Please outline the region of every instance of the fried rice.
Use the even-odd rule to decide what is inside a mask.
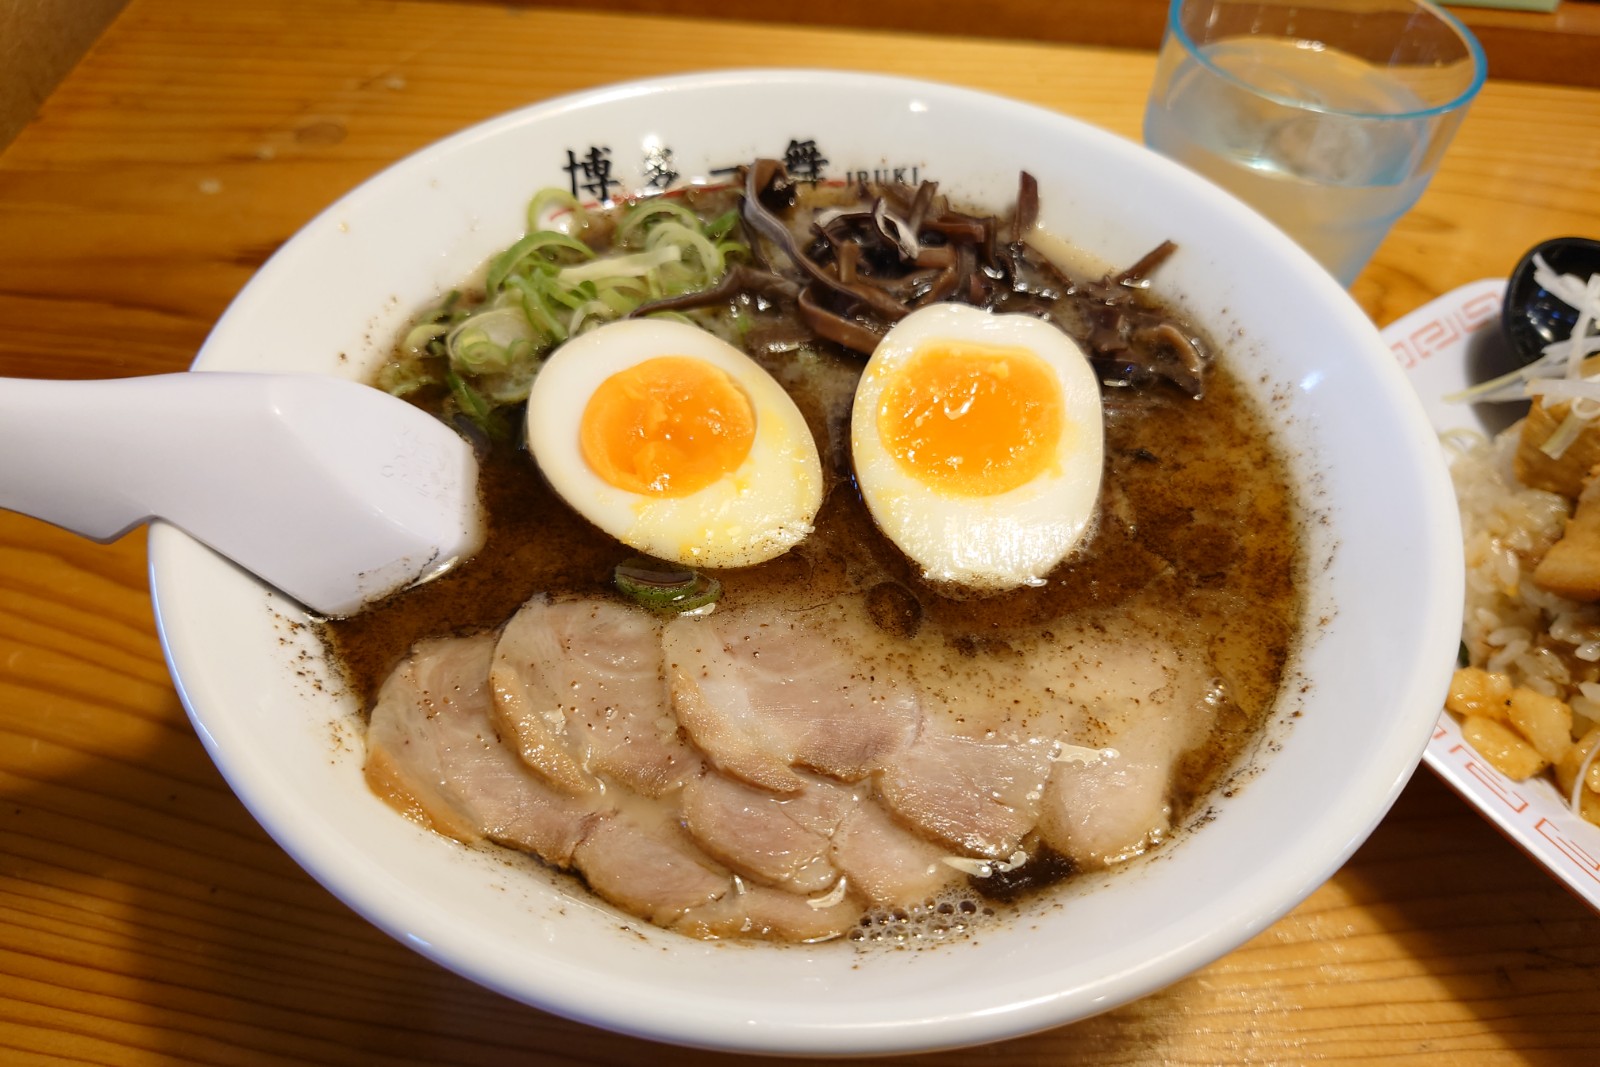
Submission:
[[[1522,485],[1515,476],[1513,462],[1519,443],[1519,426],[1514,426],[1493,438],[1467,430],[1443,435],[1461,513],[1466,561],[1466,592],[1463,628],[1463,665],[1510,678],[1511,686],[1558,698],[1572,709],[1572,742],[1579,743],[1600,724],[1600,605],[1569,600],[1538,587],[1532,577],[1536,565],[1562,536],[1573,504],[1562,495]]]

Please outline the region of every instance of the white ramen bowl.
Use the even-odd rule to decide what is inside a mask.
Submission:
[[[1370,322],[1339,286],[1291,241],[1234,199],[1140,146],[1051,112],[957,88],[866,75],[747,70],[639,82],[545,102],[471,128],[392,166],[316,217],[258,273],[215,328],[195,364],[198,369],[315,372],[362,378],[379,366],[406,319],[522,233],[527,199],[541,186],[610,182],[608,193],[639,191],[662,169],[697,178],[765,154],[813,159],[829,178],[861,172],[935,179],[956,202],[1009,207],[1022,168],[1038,177],[1044,226],[1111,264],[1127,265],[1168,237],[1181,249],[1157,274],[1158,289],[1226,343],[1226,356],[1272,412],[1310,509],[1308,638],[1291,663],[1286,693],[1237,788],[1208,806],[1209,823],[1118,871],[1087,876],[977,937],[919,951],[698,942],[624,917],[526,864],[467,849],[401,818],[364,786],[359,709],[336,683],[299,609],[169,526],[150,535],[153,595],[170,666],[196,729],[235,791],[272,836],[315,878],[370,921],[444,966],[520,1001],[608,1029],[699,1047],[786,1053],[877,1053],[975,1044],[1075,1021],[1159,989],[1228,952],[1272,923],[1329,877],[1374,828],[1416,766],[1436,719],[1456,647],[1463,580],[1455,508],[1434,438],[1411,390]]]

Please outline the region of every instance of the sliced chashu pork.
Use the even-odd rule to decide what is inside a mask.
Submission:
[[[499,738],[491,713],[488,679],[495,638],[486,636],[429,640],[419,644],[383,684],[368,729],[365,773],[370,786],[384,801],[437,831],[470,844],[486,840],[533,853],[556,866],[577,868],[598,895],[632,914],[664,926],[685,923],[702,937],[730,933],[814,941],[843,934],[860,913],[859,901],[844,901],[833,907],[814,908],[803,899],[774,891],[743,894],[729,871],[700,850],[678,824],[677,804],[629,796],[622,808],[594,793],[573,797],[556,791]]]
[[[962,873],[945,862],[951,852],[907,830],[874,801],[859,804],[843,818],[831,841],[831,860],[844,874],[851,889],[876,906],[901,906],[926,900],[963,877]]]
[[[775,794],[712,772],[686,786],[683,795],[684,825],[706,851],[742,875],[759,883],[816,898],[826,897],[842,876],[846,889],[874,905],[899,905],[926,899],[960,877],[960,873],[943,861],[950,851],[925,840],[895,821],[873,800],[866,785],[845,785],[805,774],[801,793]]]
[[[1171,810],[1168,797],[1172,758],[1155,745],[1141,739],[1125,738],[1118,745],[1097,754],[1087,749],[1057,764],[1040,818],[1039,831],[1041,839],[1083,868],[1103,867],[1134,857],[1160,839],[1170,828]]]
[[[893,679],[872,677],[851,652],[852,634],[847,625],[827,626],[808,620],[803,613],[754,609],[672,620],[663,634],[666,667],[678,720],[698,748],[723,772],[778,793],[798,793],[805,784],[795,768],[806,768],[845,782],[860,781],[911,745],[921,723],[917,692]]]
[[[1052,766],[1053,743],[1042,741],[979,740],[928,731],[904,752],[896,755],[878,778],[879,793],[886,807],[905,823],[959,855],[1003,860],[1012,856],[1035,825]]]
[[[751,608],[741,612],[670,622],[663,636],[675,710],[686,731],[719,770],[762,789],[785,795],[803,795],[810,770],[847,783],[874,778],[878,798],[900,823],[937,846],[937,854],[1008,860],[1035,824],[1051,765],[1052,741],[977,739],[946,733],[924,722],[919,691],[861,654],[874,640],[853,630],[849,618]],[[907,849],[918,853],[908,875],[923,885],[937,884],[948,868],[931,868],[923,860],[933,850]],[[875,901],[901,880],[881,864],[874,864]]]
[[[839,937],[859,921],[862,911],[859,900],[851,896],[828,903],[811,901],[790,893],[759,886],[742,885],[713,902],[690,910],[672,924],[672,928],[697,938],[760,937],[789,942],[817,942]]]
[[[608,775],[644,796],[662,797],[698,771],[701,760],[681,736],[671,711],[662,662],[660,623],[646,612],[600,600],[553,601],[535,596],[507,624],[496,647],[490,675],[498,720],[531,767],[564,792],[576,794],[599,789],[598,775]]]
[[[601,822],[574,848],[573,861],[592,888],[603,897],[633,914],[660,925],[670,925],[691,909],[714,902],[733,890],[730,873],[702,852],[678,827],[674,812],[664,809],[643,807],[622,812]]]
[[[746,784],[713,771],[685,785],[681,798],[684,826],[706,851],[746,877],[767,885],[806,895],[823,893],[835,884],[840,875],[831,858],[831,838],[842,820],[863,799],[856,788],[806,776],[801,792],[779,795]]]
[[[842,893],[835,899],[813,901],[795,893],[743,883],[705,854],[662,807],[653,812],[627,810],[600,823],[574,850],[574,863],[597,893],[619,907],[652,922],[703,938],[734,936],[773,938],[788,941],[818,941],[839,937],[857,922],[862,910],[859,898]]]
[[[1167,833],[1171,825],[1170,785],[1176,760],[1209,736],[1221,695],[1206,658],[1194,649],[1180,648],[1122,626],[1083,635],[1063,653],[1057,669],[1094,682],[1078,692],[1092,730],[1080,739],[1085,747],[1059,753],[1040,812],[1040,839],[1084,868],[1102,867],[1138,854]]]
[[[963,875],[944,861],[951,852],[910,832],[872,799],[868,785],[845,785],[807,774],[801,793],[771,793],[711,771],[683,788],[683,824],[704,849],[752,881],[822,900],[842,877],[849,892],[876,905],[909,904],[935,895]]]
[[[501,741],[491,716],[488,674],[495,641],[492,635],[422,641],[382,684],[368,729],[365,774],[371,788],[388,803],[443,834],[471,844],[485,839],[534,853],[557,865],[567,865],[575,847],[609,811],[594,801],[557,794]]]

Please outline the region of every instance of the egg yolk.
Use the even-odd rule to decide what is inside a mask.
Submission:
[[[1046,362],[1026,348],[994,346],[965,342],[937,341],[916,349],[884,389],[878,417],[878,432],[887,450],[903,470],[928,486],[962,496],[993,496],[1023,486],[1053,465],[1064,430],[1063,402],[1056,375]]]
[[[657,497],[682,497],[704,488],[737,469],[751,449],[756,419],[747,395],[725,371],[701,360],[682,356],[666,356],[645,360],[606,378],[590,396],[580,424],[580,447],[585,461],[602,480],[619,489]]]

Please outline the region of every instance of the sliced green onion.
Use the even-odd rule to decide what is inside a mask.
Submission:
[[[682,312],[670,311],[660,311],[651,313],[645,317],[651,319],[677,322],[692,326],[701,325]]]
[[[527,228],[530,232],[549,229],[552,219],[547,217],[566,211],[572,215],[576,230],[587,227],[589,220],[588,214],[581,201],[567,190],[557,187],[547,187],[537,192],[530,202],[527,214]]]
[[[517,358],[508,370],[502,374],[483,376],[476,379],[477,387],[487,400],[497,405],[509,405],[526,400],[533,380],[542,365],[542,360],[535,355],[527,358]]]
[[[616,317],[623,317],[642,302],[632,295],[616,287],[607,285],[599,288],[597,292],[596,302],[602,304]]]
[[[685,251],[692,251],[699,265],[699,273],[696,279],[708,284],[722,274],[725,266],[722,255],[714,244],[701,233],[697,227],[686,226],[677,222],[664,222],[651,229],[646,246],[653,249],[666,245],[677,245]]]
[[[739,209],[732,208],[708,222],[704,227],[704,231],[707,237],[715,241],[720,241],[730,233],[738,223],[740,219]]]
[[[580,241],[559,232],[544,230],[527,234],[497,256],[490,264],[486,278],[486,289],[491,295],[498,292],[508,276],[516,272],[526,259],[548,250],[573,252],[585,260],[595,258],[595,252]]]
[[[513,290],[520,298],[523,312],[535,329],[543,333],[553,342],[562,342],[568,337],[568,331],[565,325],[566,315],[553,306],[549,294],[553,282],[551,276],[540,274],[532,277],[514,275],[507,279],[508,291]]]
[[[562,268],[557,275],[557,280],[565,285],[616,277],[640,277],[665,264],[681,260],[682,252],[678,246],[668,245],[644,251],[622,256],[593,260],[579,265]]]
[[[480,394],[469,385],[454,370],[446,370],[445,379],[451,394],[462,413],[487,432],[491,429],[490,419],[491,407]]]
[[[633,277],[629,276],[600,279],[595,282],[597,294],[603,297],[608,291],[626,294],[641,301],[647,298],[650,291],[647,276]]]
[[[581,283],[570,288],[566,288],[551,284],[544,289],[545,294],[556,304],[570,312],[575,310],[592,298],[594,288],[592,283]],[[571,333],[570,315],[567,328]],[[557,314],[563,314],[558,308]],[[588,285],[588,292],[583,288]]]
[[[423,323],[413,327],[406,335],[401,346],[403,350],[412,353],[426,353],[429,342],[444,336],[449,332],[450,327],[441,321],[431,323]]]
[[[620,317],[619,313],[604,301],[597,298],[585,302],[576,309],[571,321],[570,328],[573,335],[580,333],[587,327],[592,328],[600,323],[614,320]]]
[[[451,290],[438,305],[421,315],[417,320],[418,324],[450,323],[457,313],[457,305],[462,294],[459,290]]]
[[[747,246],[731,237],[739,232],[740,216],[736,208],[703,222],[691,207],[664,196],[641,201],[624,210],[609,238],[613,255],[603,256],[580,238],[594,222],[577,197],[564,188],[547,188],[536,193],[528,205],[528,233],[493,258],[486,270],[484,301],[474,307],[461,307],[462,294],[456,290],[413,320],[392,362],[381,371],[381,382],[399,396],[430,384],[446,384],[456,408],[491,433],[503,421],[496,410],[524,399],[549,350],[582,330],[629,315],[646,302],[714,286],[726,270],[728,257],[748,254]],[[699,317],[674,314],[662,316],[693,323]]]
[[[511,366],[511,351],[518,342],[532,342],[535,338],[533,327],[519,306],[497,307],[468,318],[453,328],[447,338],[447,346],[452,367],[455,371],[471,374],[502,373]]]
[[[411,358],[388,362],[380,369],[377,380],[380,388],[394,396],[404,397],[425,386],[438,383],[441,379],[436,369],[438,365],[435,361]]]
[[[689,209],[674,201],[659,197],[639,203],[631,209],[618,225],[615,236],[616,242],[628,247],[639,236],[652,230],[654,226],[667,219],[676,220],[677,224],[684,225],[698,230],[701,224],[697,216]]]
[[[720,598],[722,589],[719,580],[665,562],[636,556],[616,566],[613,576],[613,582],[618,591],[650,610],[678,614],[709,608]]]

